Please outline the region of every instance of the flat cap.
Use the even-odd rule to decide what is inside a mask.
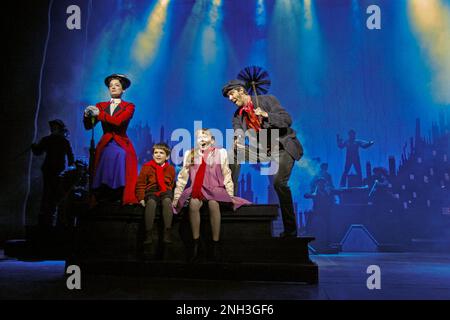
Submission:
[[[244,82],[240,80],[234,79],[235,80],[231,80],[223,86],[222,91],[222,93],[224,97],[227,97],[229,91],[236,88],[241,87],[245,89],[245,82]]]

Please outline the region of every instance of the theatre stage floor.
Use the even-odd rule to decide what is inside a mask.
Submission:
[[[424,253],[343,253],[332,255],[312,255],[311,257],[319,266],[319,284],[314,286],[295,283],[230,281],[212,281],[200,280],[140,278],[129,275],[117,276],[89,276],[81,274],[81,290],[69,291],[66,286],[63,261],[20,261],[6,257],[0,252],[0,299],[147,299],[170,300],[273,300],[309,300],[398,299],[450,299],[450,254]],[[365,284],[369,276],[366,272],[369,265],[379,265],[381,272],[381,289],[369,290]]]

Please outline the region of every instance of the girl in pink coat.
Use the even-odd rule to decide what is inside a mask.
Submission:
[[[208,129],[201,129],[196,132],[196,147],[185,154],[182,168],[178,175],[174,196],[173,204],[174,210],[177,214],[187,204],[189,208],[189,216],[194,244],[191,260],[197,260],[200,232],[200,209],[203,205],[207,205],[210,217],[213,245],[213,256],[217,255],[217,249],[220,238],[221,215],[219,203],[228,204],[235,210],[245,204],[251,204],[246,200],[233,195],[234,187],[228,161],[227,151],[222,148],[218,148],[214,147],[214,139],[211,133]],[[190,178],[191,183],[190,187],[185,188]]]

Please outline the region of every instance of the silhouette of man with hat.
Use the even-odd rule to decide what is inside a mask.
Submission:
[[[65,169],[67,160],[68,166],[74,166],[74,157],[71,145],[67,138],[68,131],[63,121],[58,118],[49,122],[51,134],[42,138],[38,143],[33,143],[31,149],[34,155],[38,156],[45,153],[45,158],[41,168],[43,176],[43,189],[39,219],[39,225],[44,226],[54,226],[55,215],[58,202],[62,196],[59,176]]]

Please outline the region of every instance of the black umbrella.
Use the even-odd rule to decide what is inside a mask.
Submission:
[[[247,91],[251,94],[256,96],[257,107],[259,108],[258,95],[265,94],[267,93],[270,87],[271,83],[268,72],[258,66],[250,66],[246,67],[240,71],[237,77],[240,80],[244,81]]]

